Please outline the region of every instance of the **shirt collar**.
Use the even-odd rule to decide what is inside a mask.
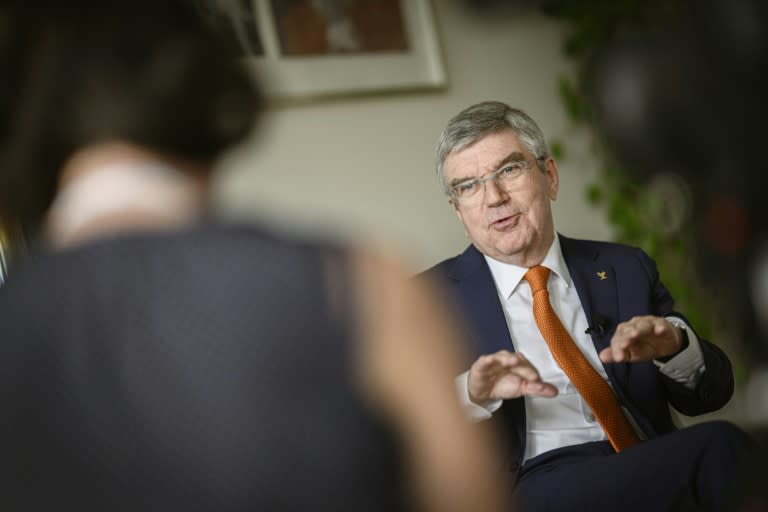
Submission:
[[[504,298],[509,298],[514,292],[520,282],[523,278],[528,268],[502,262],[494,259],[486,255],[484,255],[498,290]],[[564,259],[560,245],[559,238],[556,233],[554,240],[544,258],[540,264],[548,268],[565,283],[566,287],[570,287],[572,283],[571,277]]]

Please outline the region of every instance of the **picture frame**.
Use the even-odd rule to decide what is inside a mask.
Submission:
[[[267,98],[282,100],[425,89],[439,89],[446,85],[446,77],[430,0],[198,0],[198,4],[205,4],[207,14],[225,37],[234,42],[234,53],[257,78]]]

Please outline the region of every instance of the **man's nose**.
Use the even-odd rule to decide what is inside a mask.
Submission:
[[[484,201],[487,206],[496,206],[504,203],[509,197],[507,193],[499,185],[494,178],[484,182]]]

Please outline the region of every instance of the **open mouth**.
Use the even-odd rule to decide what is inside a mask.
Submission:
[[[518,223],[520,216],[519,212],[518,213],[499,219],[495,221],[490,224],[490,228],[498,230],[506,229],[510,227],[514,227]]]

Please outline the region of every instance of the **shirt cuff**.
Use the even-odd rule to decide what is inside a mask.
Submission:
[[[661,373],[691,390],[695,389],[702,374],[705,370],[704,358],[698,338],[691,328],[680,318],[671,316],[665,318],[674,326],[685,330],[688,338],[688,347],[665,363],[654,360]]]
[[[468,384],[469,371],[466,371],[455,378],[456,389],[459,401],[467,417],[472,421],[478,422],[492,418],[492,413],[500,408],[502,404],[502,400],[493,400],[486,402],[482,405],[475,404],[469,397]]]

